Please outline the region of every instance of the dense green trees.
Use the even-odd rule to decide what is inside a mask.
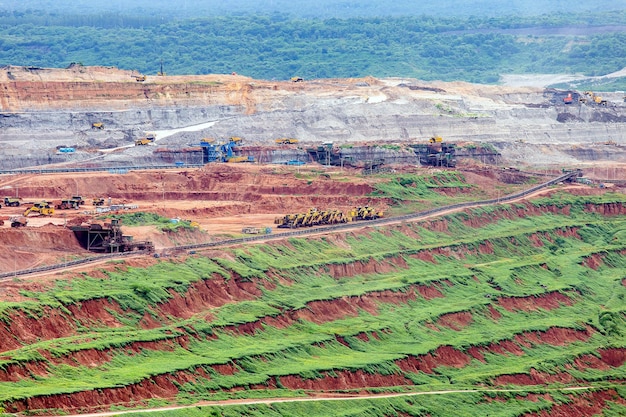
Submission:
[[[158,19],[154,16],[124,16],[118,13],[67,15],[32,11],[0,11],[0,65],[29,65],[47,67],[65,67],[74,61],[89,65],[115,66],[155,74],[162,60],[167,74],[238,73],[264,79],[287,79],[295,74],[307,78],[378,76],[401,76],[425,79],[462,80],[477,82],[497,82],[500,74],[515,72],[576,72],[591,75],[605,74],[623,68],[622,56],[626,56],[626,16],[622,13],[584,15],[588,21],[599,20],[603,15],[614,27],[577,26],[583,15],[548,15],[524,18],[503,17],[437,18],[426,16],[413,17],[407,16],[398,17],[306,19],[280,14],[258,16],[247,14],[188,19]],[[576,29],[576,35],[564,35],[564,28]]]

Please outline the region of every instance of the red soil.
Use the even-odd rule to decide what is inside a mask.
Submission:
[[[436,323],[437,325],[450,328],[457,331],[471,324],[472,320],[472,314],[467,311],[462,311],[464,312],[451,313],[443,315],[439,317]]]
[[[406,269],[408,267],[405,261],[402,257],[393,257],[382,261],[378,261],[371,258],[367,261],[358,261],[349,263],[333,264],[327,264],[319,271],[322,273],[327,273],[331,276],[336,279],[344,277],[352,277],[365,274],[384,274],[397,271],[399,269]]]
[[[604,264],[603,257],[602,255],[598,253],[594,253],[583,260],[581,264],[585,266],[594,270],[598,270],[597,269]]]
[[[559,404],[555,404],[548,410],[544,410],[538,413],[529,413],[522,415],[525,417],[569,417],[573,416],[580,417],[592,417],[602,414],[604,409],[608,407],[608,402],[613,402],[626,406],[626,402],[614,389],[604,390],[605,391],[587,392],[578,395],[570,395],[570,402]]]
[[[160,304],[155,310],[163,322],[171,321],[168,316],[185,319],[189,318],[198,313],[230,303],[257,298],[262,294],[257,282],[245,281],[233,275],[229,280],[218,274],[214,274],[210,279],[202,280],[192,283],[184,295],[170,289],[171,298],[166,302]],[[146,313],[141,323],[144,328],[160,327],[163,323],[155,322],[150,314]]]
[[[560,307],[564,305],[569,306],[573,304],[572,299],[565,295],[556,291],[547,293],[536,296],[520,297],[502,297],[498,298],[497,303],[508,311],[535,311],[540,309],[549,310],[547,311]]]
[[[605,349],[600,349],[599,352],[602,361],[613,367],[619,367],[623,365],[626,361],[626,348],[607,348]]]
[[[336,390],[351,389],[371,387],[384,387],[389,386],[412,385],[412,382],[401,375],[395,374],[387,375],[373,374],[367,373],[361,370],[351,371],[344,370],[340,371],[333,371],[334,376],[324,371],[321,378],[315,379],[305,379],[297,375],[289,375],[279,377],[280,382],[285,388],[290,389],[321,390]]]
[[[573,381],[573,377],[569,374],[563,372],[555,374],[548,374],[539,372],[532,368],[528,374],[520,374],[502,375],[495,378],[493,383],[496,385],[543,385],[553,383],[569,383]]]
[[[434,374],[434,369],[440,366],[446,366],[450,367],[461,368],[469,364],[471,359],[468,355],[450,346],[440,346],[434,351],[425,355],[413,356],[412,355],[400,360],[396,360],[396,365],[405,372],[410,372],[415,373],[422,372],[430,374]]]
[[[6,411],[12,413],[44,409],[62,409],[66,411],[80,412],[106,410],[112,405],[120,404],[127,405],[135,403],[139,399],[146,400],[152,398],[163,398],[167,399],[175,397],[178,392],[177,384],[183,384],[197,380],[196,374],[189,372],[179,372],[175,374],[159,375],[149,378],[137,383],[117,388],[104,388],[96,390],[87,390],[69,394],[56,394],[32,397],[25,400],[19,400],[5,403]]]

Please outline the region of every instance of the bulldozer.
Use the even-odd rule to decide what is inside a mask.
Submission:
[[[138,82],[142,82],[146,81],[146,76],[144,75],[133,75],[132,77]]]
[[[4,205],[8,207],[18,207],[21,203],[19,198],[5,197],[4,200]]]
[[[35,203],[24,211],[23,216],[26,217],[32,213],[36,213],[43,216],[50,216],[54,214],[54,209],[49,202],[44,201],[42,202]]]
[[[296,76],[292,77],[290,79],[291,82],[302,82],[304,81],[302,77]]]
[[[92,129],[103,130],[104,128],[104,123],[100,122],[93,122],[91,126]]]
[[[105,201],[105,199],[103,198],[93,198],[92,201],[92,205],[95,206],[100,206],[104,205]]]
[[[439,136],[434,136],[429,139],[429,143],[433,144],[436,143],[441,143],[443,142],[443,138]]]

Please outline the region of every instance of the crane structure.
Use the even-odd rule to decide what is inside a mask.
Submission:
[[[201,147],[203,154],[203,163],[220,162],[234,163],[243,162],[254,162],[254,157],[250,156],[242,155],[239,147],[243,139],[239,137],[230,137],[227,142],[221,143],[216,143],[214,139],[208,138],[203,139],[198,143],[190,144],[190,146]]]

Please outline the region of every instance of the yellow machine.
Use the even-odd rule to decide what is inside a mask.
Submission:
[[[302,82],[304,81],[302,77],[294,76],[293,78],[292,76],[290,80],[293,82]]]
[[[429,143],[442,143],[443,141],[442,137],[438,136],[434,136],[429,139]]]
[[[92,123],[91,127],[93,128],[91,129],[96,129],[100,130],[104,129],[104,124],[101,122],[94,122],[96,123]]]
[[[591,91],[585,91],[584,94],[586,97],[581,96],[578,101],[582,103],[587,103],[590,99],[592,104],[600,105],[603,106],[607,106],[607,100],[603,99],[601,96],[597,96],[596,94]]]
[[[134,74],[133,79],[134,77],[137,82],[144,82],[146,80],[146,76],[144,75],[135,75]]]
[[[105,201],[104,198],[93,198],[92,201],[92,205],[95,206],[100,206],[104,205]]]
[[[49,202],[42,202],[38,203],[35,203],[24,211],[23,216],[25,217],[32,213],[36,213],[43,216],[49,216],[54,214],[54,209]]]
[[[248,162],[248,157],[246,156],[233,156],[235,157],[231,157],[226,160],[227,163],[237,163]]]
[[[141,145],[147,145],[153,142],[154,142],[155,138],[154,134],[147,134],[147,136],[136,140],[135,143],[136,146]]]
[[[4,201],[5,206],[18,207],[21,203],[19,198],[6,197],[5,196]]]
[[[298,143],[298,139],[292,138],[277,138],[279,139],[275,139],[275,143],[280,144],[294,144]]]
[[[363,207],[356,207],[348,212],[347,215],[348,221],[365,220],[373,220],[378,218],[382,218],[385,214],[381,211],[377,211],[369,206],[365,206]]]
[[[347,219],[340,210],[329,210],[321,211],[316,208],[311,208],[306,213],[292,214],[285,215],[285,216],[276,218],[274,222],[278,228],[289,228],[308,227],[322,225],[345,223]]]

